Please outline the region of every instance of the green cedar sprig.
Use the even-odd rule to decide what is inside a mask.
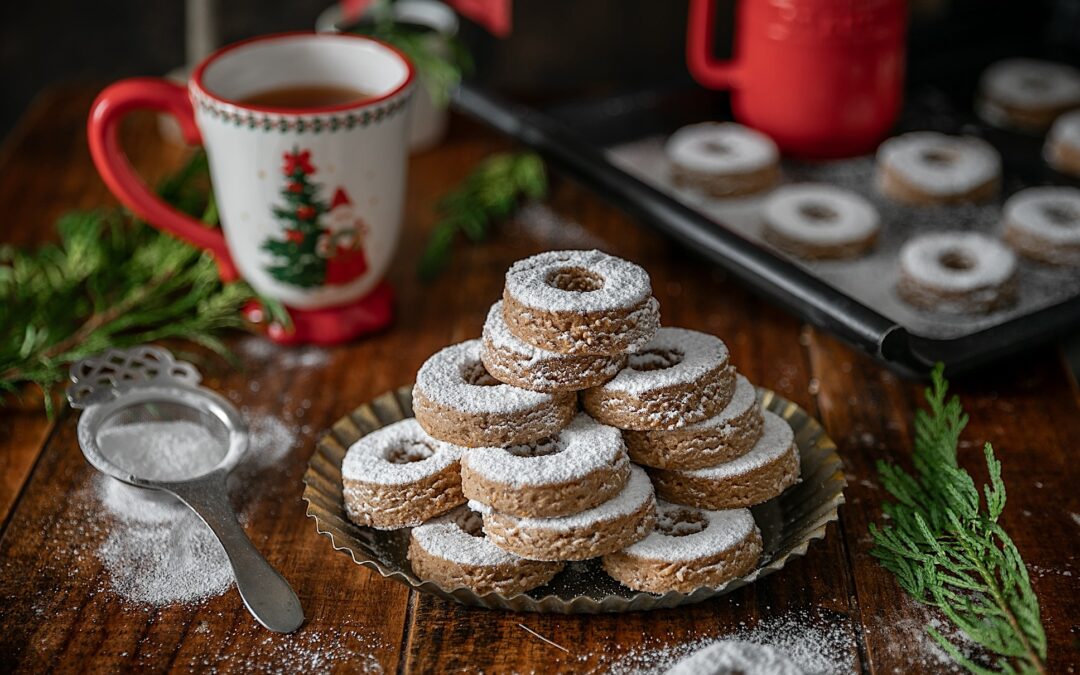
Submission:
[[[543,163],[539,156],[531,152],[493,154],[479,164],[454,190],[443,197],[436,206],[439,216],[420,261],[419,272],[421,278],[428,281],[436,277],[447,264],[451,255],[453,242],[458,232],[462,232],[472,242],[482,242],[488,235],[493,222],[509,216],[523,199],[541,199],[547,193],[547,178]]]
[[[221,284],[214,261],[202,251],[137,221],[120,210],[72,212],[60,218],[56,225],[60,241],[29,249],[0,246],[0,405],[21,391],[23,384],[34,384],[43,391],[46,410],[52,412],[52,389],[64,381],[68,364],[110,347],[123,347],[172,338],[188,340],[222,354],[228,353],[218,336],[224,330],[242,326],[241,307],[256,296],[246,283]],[[177,173],[163,183],[158,193],[179,208],[216,226],[217,213],[207,177],[205,155],[198,153]],[[278,304],[261,299],[275,319],[284,313]]]
[[[370,36],[388,43],[399,49],[413,64],[432,100],[440,108],[449,104],[452,91],[464,77],[472,72],[474,65],[470,53],[458,37],[442,35],[421,29],[411,25],[395,22],[391,8],[391,2],[384,1],[377,4],[372,10],[374,20],[361,23],[349,30],[355,33]]]
[[[982,666],[963,654],[957,646],[932,627],[927,627],[928,634],[957,662],[974,673],[1045,673],[1046,638],[1040,619],[1039,605],[1018,549],[998,522],[1007,500],[1000,465],[989,442],[984,449],[990,482],[979,490],[970,474],[957,464],[958,439],[968,421],[956,396],[946,401],[947,387],[941,363],[932,372],[932,386],[925,392],[930,411],[916,411],[913,460],[916,476],[891,463],[877,463],[883,485],[896,501],[883,503],[883,511],[891,520],[880,528],[871,523],[870,532],[876,545],[871,552],[897,579],[902,588],[919,602],[939,609],[969,640],[997,657],[993,667]]]

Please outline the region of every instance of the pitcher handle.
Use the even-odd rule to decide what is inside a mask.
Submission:
[[[237,273],[221,229],[208,227],[200,221],[176,209],[162,200],[138,177],[120,146],[118,132],[121,119],[133,110],[146,109],[162,111],[175,117],[186,141],[191,144],[201,144],[201,136],[195,122],[191,101],[185,88],[169,81],[157,78],[132,78],[112,84],[100,93],[92,106],[88,122],[88,136],[90,152],[100,175],[112,193],[124,204],[149,224],[210,252],[216,261],[222,280],[227,282],[237,280]]]
[[[738,87],[741,68],[736,57],[726,61],[714,58],[714,27],[716,11],[716,0],[690,0],[687,30],[686,54],[688,69],[696,81],[703,86],[714,89],[732,89]]]

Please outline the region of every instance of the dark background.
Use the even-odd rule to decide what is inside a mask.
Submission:
[[[479,80],[510,93],[527,93],[533,96],[570,96],[586,92],[592,94],[659,82],[690,81],[683,61],[686,3],[680,0],[515,0],[513,36],[507,41],[496,40],[465,20],[462,33],[477,59]],[[35,95],[50,84],[78,82],[100,87],[120,77],[163,74],[184,63],[184,3],[180,0],[53,0],[32,2],[16,0],[0,4],[0,61],[6,82],[0,94],[0,135],[5,135]],[[1037,55],[1076,63],[1080,58],[1080,0],[911,0],[913,19],[909,44],[912,77],[952,79],[965,83],[989,61],[1001,56]],[[330,4],[327,0],[258,1],[254,0],[220,0],[217,14],[223,44],[260,33],[311,28],[318,13]],[[721,0],[718,43],[729,48],[733,0]]]

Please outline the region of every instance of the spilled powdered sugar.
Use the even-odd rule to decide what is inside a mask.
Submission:
[[[805,671],[797,665],[787,656],[773,647],[740,640],[721,640],[710,645],[680,661],[668,671],[666,675],[804,675]]]
[[[595,471],[607,468],[614,472],[629,462],[620,431],[616,428],[601,424],[586,414],[580,412],[552,441],[547,448],[475,448],[466,450],[463,461],[471,470],[490,480],[514,487],[560,484],[580,479]]]
[[[604,246],[606,242],[583,227],[578,223],[562,217],[553,211],[548,205],[541,202],[529,202],[519,209],[516,216],[506,225],[510,234],[525,234],[540,241],[548,247],[557,248],[591,249]]]
[[[654,497],[652,484],[645,472],[639,467],[632,465],[627,483],[621,492],[611,499],[595,507],[578,513],[560,517],[540,518],[522,518],[501,514],[503,518],[513,521],[517,527],[558,531],[569,531],[622,517],[633,513]],[[486,515],[493,513],[491,507],[471,499],[468,504],[473,510]]]
[[[733,548],[753,533],[758,528],[749,509],[734,509],[713,511],[686,507],[657,500],[657,528],[644,539],[625,549],[626,554],[642,559],[681,562],[691,561]]]
[[[438,473],[459,460],[464,449],[459,446],[434,439],[422,428],[415,418],[408,418],[379,429],[362,437],[349,448],[342,465],[342,476],[346,480],[385,485],[398,485],[415,482]]]
[[[631,355],[627,365],[614,379],[601,386],[603,390],[638,394],[679,385],[692,386],[709,373],[726,366],[729,358],[728,350],[723,341],[712,335],[683,328],[661,327],[637,354]]]
[[[733,460],[711,467],[679,472],[692,476],[706,478],[715,478],[737,476],[765,465],[791,450],[794,442],[794,434],[790,426],[784,419],[769,411],[763,411],[764,423],[762,435],[755,446],[747,453]]]
[[[108,573],[109,588],[129,601],[157,606],[200,601],[225,592],[233,583],[232,573],[224,551],[208,528],[190,509],[168,494],[132,487],[103,475],[95,475],[96,493],[112,522],[96,553]],[[102,452],[134,474],[160,478],[197,475],[216,465],[223,452],[202,427],[186,422],[129,425],[111,428],[101,435]],[[270,469],[293,448],[296,435],[275,417],[263,417],[252,420],[249,449],[230,479],[234,501],[255,495],[242,494],[240,488],[263,483],[252,478]]]

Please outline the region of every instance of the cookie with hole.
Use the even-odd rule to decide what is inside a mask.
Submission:
[[[413,571],[419,578],[433,582],[448,591],[465,586],[478,594],[497,593],[508,597],[529,591],[549,582],[565,566],[560,562],[534,561],[524,559],[495,546],[482,532],[482,516],[464,505],[451,512],[427,522],[411,530],[407,555]]]
[[[762,133],[735,123],[706,122],[683,127],[675,132],[665,144],[665,152],[670,168],[672,181],[678,187],[703,193],[711,197],[720,199],[749,196],[768,190],[778,182],[780,177],[779,151],[772,139]]]
[[[578,391],[601,384],[613,378],[624,365],[626,358],[624,354],[612,355],[565,354],[541,349],[522,340],[509,331],[503,315],[503,301],[499,300],[491,307],[483,328],[481,358],[488,372],[502,382],[533,391],[548,392]]]
[[[519,339],[540,349],[563,354],[617,356],[636,351],[650,339],[659,326],[659,304],[653,296],[649,277],[643,268],[633,263],[596,250],[547,251],[515,263],[507,270],[503,298],[503,317],[508,330]]]
[[[719,413],[702,421],[674,429],[644,430],[623,430],[623,436],[631,460],[639,465],[663,469],[689,470],[707,467],[732,460],[750,451],[762,435],[763,417],[754,386],[742,375],[737,375],[733,398]]]
[[[841,259],[858,257],[872,248],[876,243],[881,226],[877,209],[868,201],[854,192],[826,184],[805,183],[780,187],[767,197],[762,208],[763,238],[774,246],[796,257],[811,260]]]
[[[1043,132],[1062,114],[1080,106],[1080,70],[1064,64],[1030,58],[1011,58],[996,62],[986,69],[981,76],[975,107],[979,116],[991,124],[1002,128],[1033,132]]]
[[[450,510],[466,501],[461,489],[460,470],[461,447],[432,438],[414,419],[410,418],[381,428],[362,437],[349,448],[342,463],[343,492],[346,514],[356,524],[385,530],[414,526]]]
[[[1074,177],[1080,177],[1080,109],[1061,116],[1056,120],[1047,136],[1044,147],[1043,155],[1048,164],[1058,172]]]
[[[961,204],[986,202],[996,197],[1000,190],[1002,168],[1000,155],[994,147],[984,140],[969,136],[951,136],[935,132],[920,131],[907,133],[887,140],[878,147],[876,162],[876,179],[879,192],[894,201],[914,205]]]
[[[656,527],[646,538],[620,551],[602,556],[602,566],[610,576],[633,590],[658,594],[670,592],[691,593],[700,588],[716,588],[753,570],[760,559],[763,548],[762,537],[750,511],[744,508],[720,510],[710,510],[688,507],[658,500]]]
[[[1016,251],[1027,258],[1042,263],[1059,266],[1080,266],[1080,189],[1069,187],[1034,187],[1016,193],[1006,201],[1003,211],[1003,239]]]
[[[482,503],[496,511],[520,517],[554,517],[580,512],[594,507],[615,496],[625,485],[630,473],[630,464],[620,430],[601,424],[584,414],[579,414],[569,425],[552,437],[535,442],[502,448],[477,448],[466,450],[461,463],[462,489],[467,499]]]
[[[608,383],[581,392],[582,406],[592,417],[605,424],[628,430],[678,429],[707,419],[719,413],[731,400],[735,387],[735,368],[730,364],[727,346],[717,337],[689,329],[664,327],[638,352],[629,356],[626,367]]]
[[[669,502],[704,509],[727,509],[747,507],[766,502],[776,497],[800,479],[800,460],[792,429],[784,419],[765,410],[762,436],[749,452],[733,460],[710,467],[688,471],[661,469],[650,469],[649,473],[658,495]]]
[[[644,538],[652,531],[655,521],[655,501],[653,487],[643,469],[631,465],[629,477],[622,489],[613,497],[590,509],[564,516],[545,518],[525,518],[498,512],[474,500],[469,500],[469,506],[483,515],[483,532],[499,548],[531,560],[554,561],[578,561],[598,557],[624,548]]]
[[[901,248],[899,258],[900,274],[896,289],[899,297],[914,307],[930,311],[954,314],[984,314],[1009,306],[1015,301],[1017,262],[1014,252],[998,240],[976,232],[939,232],[914,237]]]
[[[418,423],[434,438],[466,447],[500,447],[529,443],[555,435],[573,419],[577,410],[577,398],[573,392],[542,393],[523,389],[498,381],[487,372],[481,358],[481,340],[474,339],[445,348],[428,359],[418,371],[413,392],[413,407]]]

